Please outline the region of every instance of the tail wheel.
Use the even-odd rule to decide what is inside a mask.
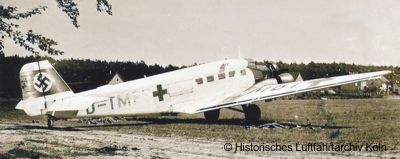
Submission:
[[[251,122],[258,122],[260,119],[261,115],[261,111],[259,107],[257,105],[253,104],[248,104],[250,105],[244,105],[242,106],[244,113],[246,121]]]
[[[55,118],[51,116],[48,116],[47,122],[48,128],[53,128],[55,120]]]
[[[205,120],[208,122],[216,122],[218,120],[220,112],[219,108],[218,110],[213,110],[205,112],[204,113]]]

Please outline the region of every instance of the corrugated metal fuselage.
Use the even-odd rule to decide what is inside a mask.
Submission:
[[[196,66],[162,74],[136,80],[130,81],[115,85],[108,85],[92,90],[75,94],[71,98],[80,96],[103,97],[103,99],[92,103],[86,110],[78,110],[77,117],[96,116],[107,116],[130,115],[169,112],[193,112],[203,107],[215,105],[221,102],[225,99],[233,95],[238,94],[255,84],[254,76],[251,70],[247,68],[248,64],[246,60],[239,59],[237,60],[227,60]]]

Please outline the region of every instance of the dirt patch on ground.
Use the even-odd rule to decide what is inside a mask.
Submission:
[[[134,157],[147,158],[256,158],[273,157],[277,158],[284,157],[288,158],[297,157],[305,158],[314,157],[325,157],[329,158],[344,157],[356,157],[360,158],[369,157],[388,157],[395,156],[397,152],[391,151],[384,153],[370,153],[366,152],[348,153],[294,152],[236,152],[223,150],[226,142],[220,141],[211,141],[194,139],[190,139],[179,137],[162,137],[147,135],[128,134],[110,131],[90,130],[83,128],[76,128],[60,127],[54,130],[48,130],[40,125],[34,124],[2,123],[0,126],[1,147],[0,148],[1,156],[10,158],[19,157],[37,158],[46,157],[56,158],[71,157],[100,157],[113,158],[117,157],[128,158]]]

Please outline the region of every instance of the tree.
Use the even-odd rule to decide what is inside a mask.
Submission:
[[[45,6],[41,6],[27,11],[21,12],[18,11],[17,7],[13,6],[6,6],[0,5],[0,57],[5,55],[4,50],[5,47],[3,41],[5,38],[9,38],[16,44],[28,51],[36,55],[39,54],[39,50],[40,50],[51,55],[59,55],[64,53],[64,52],[55,48],[57,42],[31,30],[29,30],[26,32],[21,31],[18,24],[12,22],[16,20],[28,18],[34,15],[40,14],[48,8]],[[77,19],[79,15],[79,11],[76,3],[72,0],[56,0],[58,6],[70,19],[75,28],[79,28],[79,25]],[[107,0],[97,0],[97,10],[100,12],[105,12],[109,15],[112,15],[112,7]]]

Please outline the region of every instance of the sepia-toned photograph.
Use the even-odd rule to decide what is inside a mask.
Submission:
[[[400,1],[389,0],[155,0],[0,0],[0,159],[29,158],[182,158],[358,158],[381,158],[396,159],[400,156]]]

